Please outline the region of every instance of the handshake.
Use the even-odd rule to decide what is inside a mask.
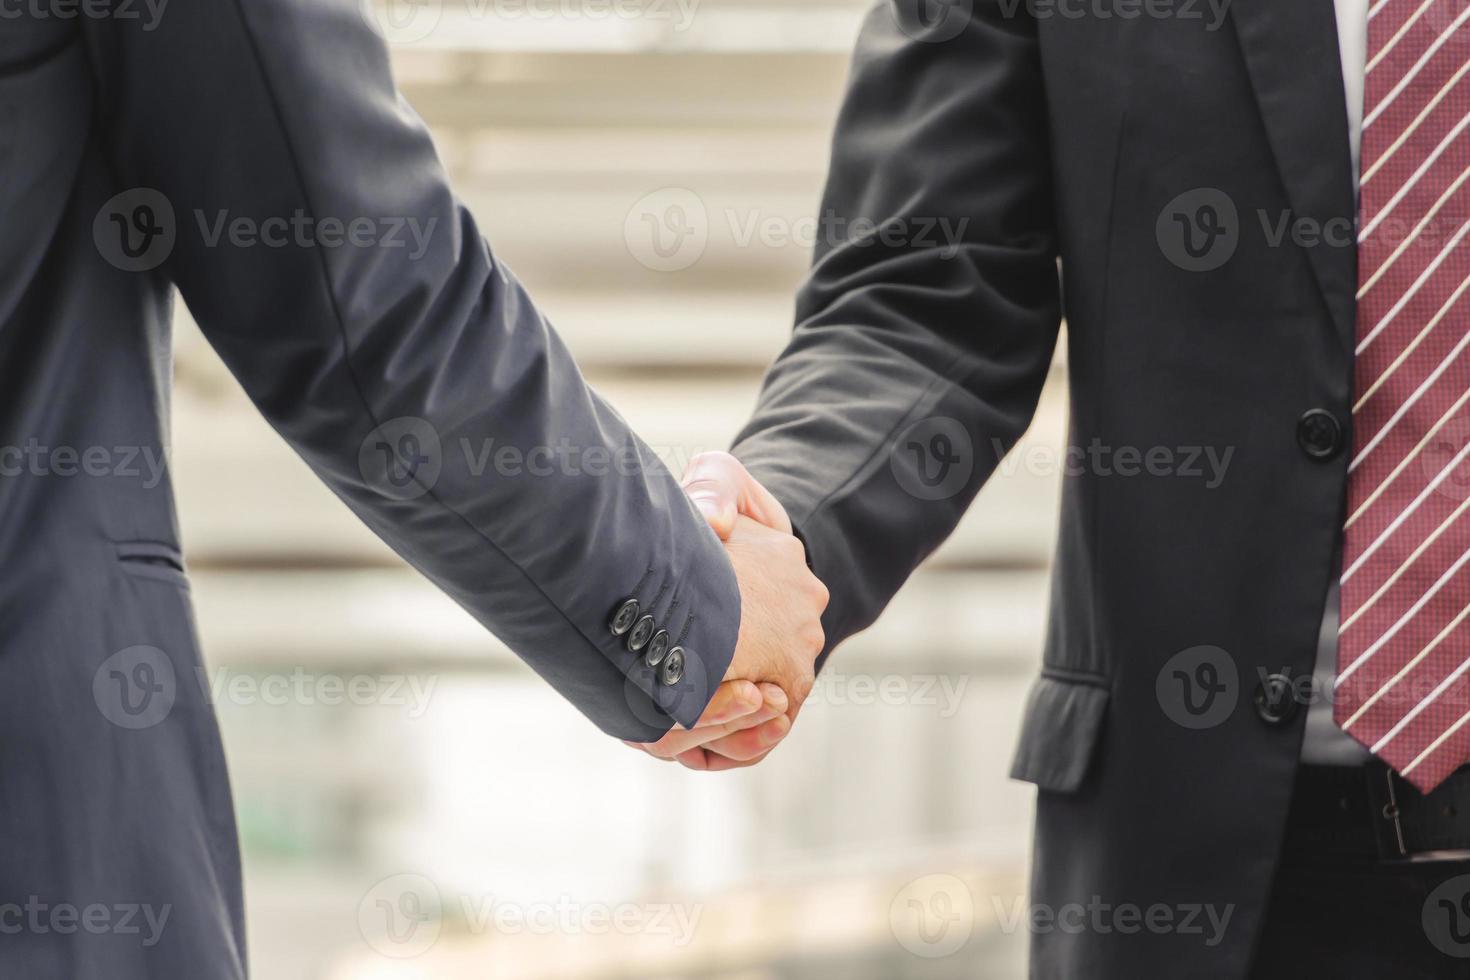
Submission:
[[[684,477],[683,487],[724,543],[736,574],[743,605],[735,654],[718,690],[693,729],[675,728],[654,744],[625,743],[661,759],[674,760],[691,769],[717,771],[750,766],[764,759],[787,735],[815,682],[815,662],[826,642],[820,619],[828,601],[828,591],[807,567],[805,551],[782,505],[729,453],[711,452],[694,457]]]

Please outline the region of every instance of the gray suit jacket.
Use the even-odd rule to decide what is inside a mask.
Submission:
[[[240,978],[244,973],[239,874],[231,802],[212,708],[196,677],[199,660],[169,481],[152,479],[147,461],[162,459],[168,426],[170,297],[177,286],[210,341],[272,425],[362,520],[503,640],[608,734],[644,741],[698,717],[732,657],[741,612],[734,574],[719,542],[646,446],[584,382],[570,356],[449,188],[425,128],[394,92],[385,48],[353,0],[194,0],[169,4],[157,22],[124,15],[140,4],[92,5],[76,20],[27,14],[0,27],[0,541],[7,559],[0,594],[0,976],[70,979]],[[129,905],[171,910],[160,935],[67,927],[47,909]],[[528,453],[545,446],[574,460],[553,475],[497,476],[480,453],[488,441]],[[660,631],[665,661],[656,667],[629,649],[628,637]],[[649,623],[622,636],[609,629],[610,617],[631,598]],[[423,252],[403,228],[411,221],[428,236]]]

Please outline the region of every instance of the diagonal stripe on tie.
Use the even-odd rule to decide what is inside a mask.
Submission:
[[[1358,306],[1353,408],[1354,447],[1349,466],[1335,719],[1344,729],[1425,792],[1470,761],[1470,6],[1463,0],[1375,0],[1370,9],[1361,175]]]

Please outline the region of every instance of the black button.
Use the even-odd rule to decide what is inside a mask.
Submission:
[[[618,607],[609,623],[609,628],[614,635],[621,636],[627,633],[633,626],[637,619],[640,606],[636,599],[627,599]]]
[[[1333,414],[1323,409],[1318,408],[1309,410],[1300,417],[1297,427],[1297,436],[1300,447],[1309,457],[1320,460],[1326,460],[1335,456],[1343,447],[1343,432],[1341,424]]]
[[[663,660],[669,648],[669,633],[665,630],[658,630],[649,642],[648,646],[644,653],[644,662],[649,667],[657,667]]]
[[[644,615],[636,624],[628,635],[627,640],[627,647],[630,652],[640,653],[649,642],[655,631],[656,627],[655,621],[651,615]]]
[[[1265,678],[1258,684],[1255,696],[1255,705],[1259,717],[1268,724],[1279,725],[1286,723],[1296,714],[1299,706],[1294,684],[1288,676],[1280,674],[1272,674]]]
[[[665,686],[672,686],[678,683],[684,676],[685,660],[685,650],[681,647],[674,647],[664,660],[661,667],[660,680]]]

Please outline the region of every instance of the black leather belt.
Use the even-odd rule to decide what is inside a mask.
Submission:
[[[1384,764],[1375,759],[1362,767],[1344,767],[1303,765],[1299,769],[1285,841],[1286,854],[1301,857],[1312,855],[1335,859],[1384,861],[1403,860],[1465,859],[1470,850],[1470,766],[1464,766],[1426,796]]]

